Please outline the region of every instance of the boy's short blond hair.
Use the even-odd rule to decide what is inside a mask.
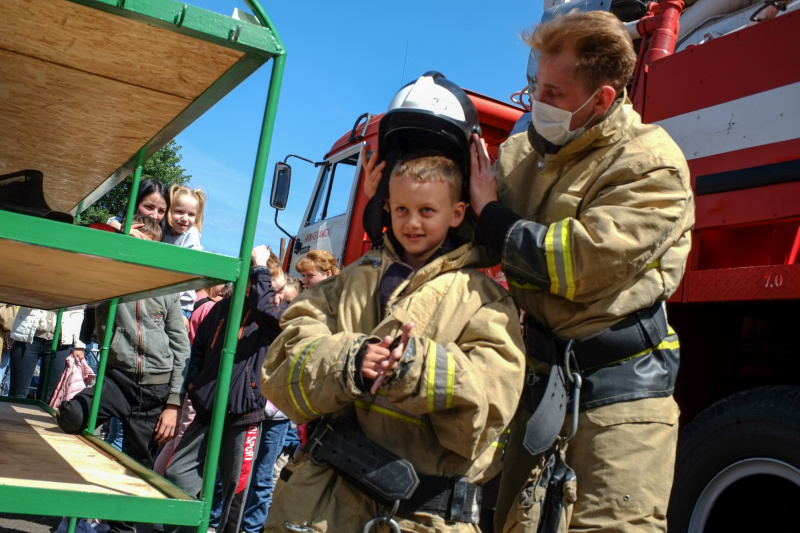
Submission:
[[[459,202],[462,194],[464,177],[457,163],[448,157],[440,155],[430,155],[416,156],[412,155],[398,161],[390,175],[390,181],[398,176],[405,176],[420,182],[436,182],[445,183],[448,187],[451,199],[453,203]]]
[[[330,253],[324,250],[310,250],[304,257],[299,260],[295,266],[296,270],[302,274],[314,269],[324,272],[329,271],[334,275],[338,274],[340,271],[337,266],[336,258]]]
[[[151,217],[139,214],[135,214],[132,219],[132,224],[143,224],[143,226],[138,229],[139,232],[149,237],[154,241],[161,241],[162,237],[162,230],[159,224]]]

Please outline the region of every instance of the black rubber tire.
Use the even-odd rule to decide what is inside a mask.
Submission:
[[[800,505],[800,387],[784,386],[770,386],[752,389],[735,394],[716,403],[701,413],[680,433],[674,481],[668,516],[669,533],[764,532],[800,531],[796,510]],[[696,520],[705,515],[709,519],[691,525],[693,512]]]

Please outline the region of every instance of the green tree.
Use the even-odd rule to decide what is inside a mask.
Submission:
[[[189,182],[191,175],[187,175],[179,163],[183,159],[179,151],[182,147],[172,140],[160,149],[143,164],[141,179],[154,178],[165,184],[168,189],[173,184],[183,185]],[[131,174],[107,193],[95,203],[80,214],[80,224],[87,225],[96,222],[106,222],[110,217],[122,215],[129,199],[133,175]]]

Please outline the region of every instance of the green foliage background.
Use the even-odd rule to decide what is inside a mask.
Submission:
[[[182,158],[179,152],[181,148],[175,140],[171,140],[146,161],[143,165],[141,179],[154,178],[164,183],[168,189],[174,183],[182,185],[188,183],[191,177],[179,164]],[[105,223],[111,216],[122,216],[127,203],[133,178],[131,174],[91,206],[80,214],[80,224],[87,225],[97,222]]]

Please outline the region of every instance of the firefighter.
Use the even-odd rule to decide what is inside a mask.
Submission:
[[[380,151],[387,159],[385,187],[378,187],[377,233],[383,223],[380,206],[386,198],[392,211],[387,231],[371,252],[339,273],[316,284],[294,301],[281,321],[283,331],[269,352],[262,371],[262,393],[298,423],[322,416],[307,444],[288,466],[292,477],[278,484],[265,531],[320,532],[479,532],[482,484],[499,474],[507,427],[515,413],[524,378],[523,342],[513,301],[507,291],[473,267],[482,254],[478,246],[455,232],[465,216],[465,180],[470,168],[469,142],[478,127],[477,112],[464,91],[438,73],[430,72],[405,87],[395,96],[380,126]]]
[[[479,216],[475,239],[500,259],[512,293],[524,314],[524,332],[530,369],[523,398],[511,427],[495,520],[497,532],[574,531],[633,532],[666,531],[666,513],[672,483],[679,411],[672,397],[679,363],[678,338],[667,324],[664,302],[675,292],[683,276],[694,218],[694,206],[686,160],[674,141],[659,126],[642,124],[624,90],[637,62],[631,40],[621,22],[609,12],[573,12],[543,23],[523,35],[539,62],[531,82],[531,122],[526,131],[510,137],[501,147],[493,170],[483,146],[472,143],[471,207]],[[577,408],[577,430],[567,444],[574,422],[569,399]]]

